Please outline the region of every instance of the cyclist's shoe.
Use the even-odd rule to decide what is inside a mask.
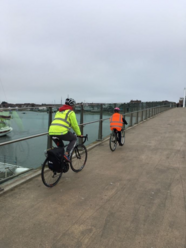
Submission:
[[[119,146],[123,146],[123,144],[119,143]]]
[[[64,158],[69,162],[70,162],[70,157],[68,155],[64,154]]]

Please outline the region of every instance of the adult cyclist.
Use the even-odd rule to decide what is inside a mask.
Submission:
[[[114,114],[111,116],[110,121],[110,129],[113,130],[115,131],[113,132],[118,132],[119,136],[119,145],[122,146],[121,141],[121,132],[123,125],[124,124],[128,124],[124,117],[120,113],[119,114],[120,110],[117,106],[115,109],[114,107]]]
[[[69,143],[66,149],[64,156],[67,161],[70,161],[70,155],[72,150],[76,143],[77,137],[78,136],[82,137],[81,132],[79,126],[77,122],[76,115],[74,111],[76,102],[75,101],[75,100],[71,98],[67,98],[64,105],[61,107],[59,109],[56,113],[54,119],[51,124],[49,128],[49,135],[55,138],[56,137],[60,139],[60,140],[69,141]],[[71,127],[73,129],[76,134],[75,136],[71,131],[70,133],[70,131]]]

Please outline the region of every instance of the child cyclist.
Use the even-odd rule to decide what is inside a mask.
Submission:
[[[123,125],[124,124],[128,124],[124,117],[120,113],[119,114],[120,110],[117,106],[115,109],[114,107],[114,114],[111,116],[110,121],[110,129],[116,131],[114,132],[118,132],[119,136],[119,145],[122,146],[121,141],[121,132]]]

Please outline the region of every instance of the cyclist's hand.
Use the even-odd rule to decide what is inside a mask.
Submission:
[[[78,135],[78,137],[83,137],[83,135]]]

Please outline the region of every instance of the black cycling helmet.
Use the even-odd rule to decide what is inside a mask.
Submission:
[[[76,102],[75,100],[71,98],[67,98],[65,102],[66,105],[73,106],[77,103]]]

